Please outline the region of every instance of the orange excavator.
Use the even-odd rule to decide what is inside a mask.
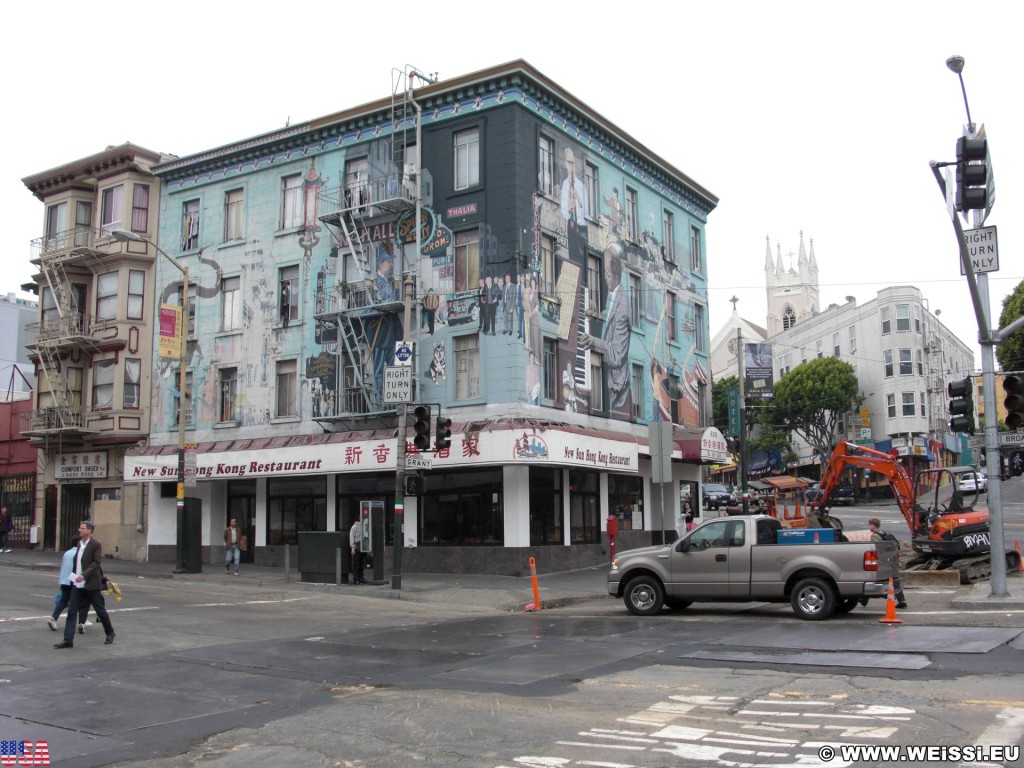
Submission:
[[[886,476],[896,502],[906,521],[911,534],[911,544],[916,556],[906,565],[909,570],[959,570],[962,584],[986,578],[991,574],[989,509],[977,507],[978,496],[977,491],[965,495],[957,486],[959,475],[976,471],[972,467],[964,466],[924,469],[917,472],[914,484],[902,465],[887,453],[843,441],[834,450],[820,484],[820,497],[811,503],[814,512],[828,524],[830,496],[838,487],[844,470],[850,467],[868,469]],[[1005,550],[1008,570],[1017,570],[1021,556],[1014,550]]]

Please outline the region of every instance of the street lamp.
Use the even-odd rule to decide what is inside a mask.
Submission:
[[[114,230],[110,233],[117,242],[140,242],[149,244],[176,267],[182,274],[183,279],[182,302],[182,319],[179,331],[181,339],[179,358],[178,417],[178,456],[176,504],[178,519],[182,519],[184,508],[185,466],[185,444],[186,400],[185,396],[187,357],[188,295],[189,273],[188,267],[182,264],[163,250],[153,241],[134,232],[123,230]]]
[[[965,86],[963,80],[962,73],[965,64],[965,60],[962,56],[954,55],[946,60],[946,66],[953,72],[958,75],[962,91],[968,123],[968,134],[974,135],[974,125],[971,119],[970,114]]]

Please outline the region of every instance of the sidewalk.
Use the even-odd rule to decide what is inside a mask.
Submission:
[[[521,612],[533,599],[532,578],[478,574],[402,573],[401,589],[393,589],[391,575],[386,572],[382,582],[357,585],[316,584],[300,582],[301,574],[293,567],[287,582],[283,568],[261,567],[243,564],[238,578],[226,572],[222,564],[203,564],[201,573],[173,573],[174,564],[108,559],[103,560],[104,573],[118,582],[131,578],[160,578],[227,583],[257,582],[261,585],[294,589],[332,589],[351,591],[367,597],[476,607]],[[549,608],[607,597],[606,584],[607,564],[588,568],[549,574],[538,573],[537,581],[542,607]],[[60,553],[40,550],[16,550],[0,555],[0,567],[16,567],[59,572]]]
[[[300,582],[300,572],[293,568],[286,582],[284,569],[243,565],[239,578],[226,573],[221,564],[203,564],[203,572],[175,574],[173,564],[106,559],[103,565],[105,573],[116,580],[131,578],[161,578],[236,583],[242,579],[268,586],[295,589],[328,589],[349,590],[367,597],[485,608],[508,612],[522,612],[534,598],[531,578],[474,574],[404,573],[399,590],[391,588],[391,575],[386,573],[383,582],[358,585],[315,584]],[[583,569],[538,575],[538,588],[542,606],[548,609],[581,602],[607,598],[606,585],[607,564]],[[1013,571],[1007,578],[1007,596],[991,597],[991,584],[987,581],[960,588],[951,600],[951,608],[965,611],[1024,610],[1024,575]],[[38,550],[16,550],[0,555],[0,567],[17,567],[58,572],[60,558],[58,553]]]

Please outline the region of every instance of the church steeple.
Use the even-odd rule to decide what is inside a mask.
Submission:
[[[809,267],[810,273],[815,283],[817,282],[818,267],[814,252],[814,242],[812,237],[810,240]]]
[[[774,270],[774,265],[771,252],[769,236],[766,233],[766,243],[765,266],[766,273],[771,274]]]
[[[781,251],[781,243],[777,241],[777,256],[776,277],[778,278],[782,276],[785,271]]]
[[[800,229],[799,256],[798,254],[797,272],[803,277],[807,267],[807,259],[804,241],[804,233]]]

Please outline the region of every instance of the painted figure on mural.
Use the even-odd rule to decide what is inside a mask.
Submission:
[[[542,339],[540,317],[540,305],[539,282],[534,276],[525,277],[523,302],[525,308],[527,333],[526,346],[530,354],[531,362],[535,365],[539,365],[542,358]]]
[[[621,243],[613,242],[605,249],[604,258],[605,275],[609,294],[602,336],[597,338],[585,333],[581,338],[581,345],[602,355],[607,377],[607,383],[610,411],[624,418],[632,418],[632,400],[630,388],[630,376],[629,353],[631,336],[630,307],[627,285],[623,285],[622,276],[624,249]]]
[[[571,147],[564,150],[564,167],[566,174],[561,186],[561,214],[565,221],[566,244],[569,259],[576,264],[582,265],[586,263],[587,235],[586,218],[589,214],[589,202],[585,185],[578,175],[578,168],[575,155]]]
[[[490,315],[489,320],[489,325],[490,335],[496,335],[496,325],[498,308],[503,294],[502,284],[488,275],[486,282],[488,286],[489,296],[488,310]]]
[[[440,298],[433,288],[429,288],[422,300],[420,323],[421,330],[426,325],[429,335],[433,335],[435,330],[435,321],[440,302]]]
[[[504,282],[502,286],[501,302],[502,314],[504,322],[503,331],[503,335],[512,335],[514,318],[518,297],[518,284],[512,282],[510,273],[506,272],[504,276]]]
[[[402,325],[398,315],[382,314],[369,321],[369,336],[372,346],[373,374],[377,392],[383,392],[384,369],[393,362],[396,341],[402,339]],[[398,301],[398,292],[394,283],[394,257],[389,248],[382,247],[378,253],[377,270],[374,286],[377,302]]]
[[[485,278],[480,277],[477,292],[479,315],[479,324],[478,329],[480,334],[486,333],[487,327],[487,303],[489,295],[485,282]]]

